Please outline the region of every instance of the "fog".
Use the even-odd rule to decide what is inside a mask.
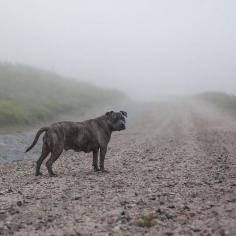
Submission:
[[[236,4],[235,0],[146,0],[92,0],[81,1],[77,0],[40,0],[36,1],[28,0],[0,0],[0,61],[26,64],[53,71],[66,76],[88,81],[103,87],[113,87],[126,91],[132,98],[150,100],[165,94],[171,95],[188,94],[209,90],[219,90],[232,93],[236,93]]]

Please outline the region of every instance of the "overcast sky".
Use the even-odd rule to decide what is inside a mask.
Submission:
[[[55,71],[61,74],[92,82],[103,86],[120,88],[129,93],[132,97],[139,98],[152,99],[161,94],[178,94],[189,93],[207,90],[221,90],[236,93],[236,0],[230,0],[19,0],[0,0],[0,61],[19,63],[27,64]]]

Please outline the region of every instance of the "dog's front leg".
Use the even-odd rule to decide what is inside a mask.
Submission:
[[[104,172],[108,172],[108,171],[104,169],[104,163],[105,157],[107,150],[107,146],[103,147],[101,147],[100,150],[100,171]]]
[[[95,150],[93,150],[93,165],[94,171],[99,171],[98,164],[98,153],[99,149]]]

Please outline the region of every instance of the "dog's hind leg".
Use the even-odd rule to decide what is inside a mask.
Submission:
[[[37,161],[36,164],[36,169],[35,176],[42,175],[41,171],[40,173],[40,168],[43,161],[48,155],[50,152],[50,150],[47,144],[45,143],[43,143],[41,156],[40,157]]]
[[[57,175],[53,172],[52,167],[53,163],[58,159],[61,154],[63,150],[63,145],[62,148],[59,149],[55,148],[51,154],[51,156],[47,162],[46,161],[46,166],[48,170],[49,176],[52,177]]]

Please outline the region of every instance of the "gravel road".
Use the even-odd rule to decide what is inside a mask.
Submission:
[[[132,115],[126,131],[114,133],[111,140],[105,162],[105,166],[111,173],[93,173],[92,168],[92,159],[91,154],[77,153],[70,151],[64,153],[54,166],[54,170],[59,176],[55,178],[49,178],[46,169],[42,166],[43,176],[37,177],[33,175],[35,163],[34,158],[39,155],[40,144],[27,156],[22,153],[26,146],[31,143],[33,133],[0,136],[0,146],[2,161],[5,156],[5,161],[0,164],[0,234],[31,235],[138,235],[236,235],[236,119],[199,103],[191,102],[164,102],[147,106],[142,105],[138,111],[131,107],[127,112]],[[26,160],[9,162],[9,159],[24,159]]]

